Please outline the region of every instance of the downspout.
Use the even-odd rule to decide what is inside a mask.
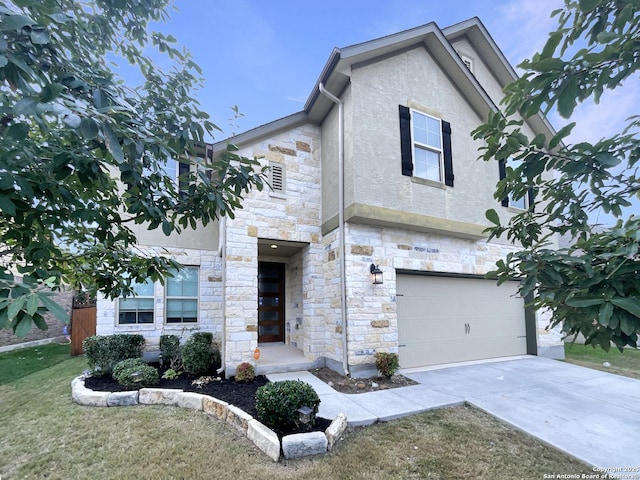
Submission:
[[[331,93],[325,89],[323,83],[319,83],[319,91],[335,104],[338,105],[339,112],[338,125],[338,181],[339,185],[338,200],[339,239],[340,257],[340,283],[341,305],[341,314],[343,345],[343,368],[345,375],[349,376],[348,357],[348,347],[347,326],[346,303],[345,261],[346,254],[344,229],[345,225],[344,218],[344,111],[343,102]]]
[[[225,289],[226,281],[226,216],[223,216],[220,221],[219,240],[219,246],[217,254],[221,259],[222,269],[222,286],[223,290],[222,311],[222,339],[220,347],[221,366],[216,373],[220,374],[225,371],[226,365],[226,360],[225,356],[226,348],[226,297]]]

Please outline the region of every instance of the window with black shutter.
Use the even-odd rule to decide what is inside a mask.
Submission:
[[[529,188],[527,195],[515,200],[511,194],[506,196],[501,201],[502,206],[522,210],[533,209],[534,204],[535,192],[533,188]],[[499,174],[500,180],[506,179],[507,168],[515,169],[519,167],[521,161],[509,158],[508,160],[499,160]]]
[[[402,175],[411,176],[441,183],[453,187],[454,181],[451,140],[451,127],[450,123],[422,112],[400,105],[399,110],[401,147]]]

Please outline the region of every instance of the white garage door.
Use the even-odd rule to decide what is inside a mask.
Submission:
[[[518,285],[514,282],[506,282],[498,288],[495,281],[472,278],[425,276],[398,274],[397,279],[397,305],[400,367],[406,368],[524,354],[527,350],[526,341],[524,300],[516,294]]]

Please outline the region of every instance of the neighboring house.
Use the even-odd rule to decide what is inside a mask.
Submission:
[[[232,138],[243,156],[256,157],[270,167],[272,188],[249,193],[236,217],[170,238],[140,229],[140,248],[174,257],[188,268],[162,286],[158,283],[140,286],[137,298],[98,302],[97,334],[132,332],[144,334],[155,349],[161,333],[187,334],[192,328],[214,332],[229,373],[242,361],[253,361],[254,348],[268,344],[282,345],[283,357],[293,351],[304,361],[361,376],[373,373],[374,352],[398,352],[402,368],[525,354],[563,357],[560,331],[545,331],[549,316],[524,307],[525,301],[516,295],[517,284],[497,285],[482,276],[515,247],[503,239],[487,242],[485,211],[495,207],[503,221],[530,204],[531,198],[514,205],[494,200],[493,193],[501,172],[498,163],[477,160],[480,143],[469,135],[497,106],[504,86],[517,76],[479,19],[474,18],[441,30],[435,23],[333,51],[303,110]],[[554,134],[545,118],[533,117],[523,127],[530,134]],[[372,269],[378,266],[384,283],[374,283]],[[213,145],[214,153],[224,149],[224,142]]]

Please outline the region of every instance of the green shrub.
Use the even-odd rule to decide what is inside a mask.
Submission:
[[[88,364],[94,375],[99,376],[107,375],[110,371],[111,367],[111,353],[109,347],[109,337],[103,336],[91,336],[83,339],[83,349],[87,358]]]
[[[311,385],[299,380],[284,380],[286,381],[272,382],[267,384],[259,388],[256,393],[256,408],[258,412],[259,419],[266,425],[281,431],[297,425],[299,415],[297,411],[301,407],[306,406],[312,409],[314,420],[320,403],[320,399]]]
[[[112,371],[112,375],[115,380],[120,376],[123,371],[132,368],[137,368],[142,367],[148,364],[141,358],[132,358],[130,359],[123,360],[114,365]]]
[[[87,357],[89,366],[95,375],[100,376],[110,374],[114,365],[123,360],[130,358],[137,358],[142,357],[143,349],[145,343],[144,336],[137,334],[130,335],[122,334],[117,334],[108,336],[95,336],[87,337],[83,342],[83,348]]]
[[[180,360],[180,338],[175,335],[161,335],[159,344],[162,361],[162,365],[175,369],[175,368]]]
[[[110,336],[109,346],[112,353],[113,364],[125,359],[142,357],[145,340],[143,336],[139,334],[116,334]]]
[[[398,370],[399,366],[399,361],[398,354],[394,353],[379,352],[375,354],[375,363],[376,367],[380,373],[383,377],[390,378]]]
[[[177,378],[183,373],[170,368],[166,370],[162,376],[163,379],[173,380]]]
[[[236,368],[235,379],[236,382],[253,382],[255,378],[255,371],[253,365],[247,362],[243,362]]]
[[[195,342],[201,342],[205,344],[210,347],[212,343],[213,339],[213,334],[209,332],[197,332],[192,334],[190,338]]]
[[[184,369],[187,373],[194,375],[200,375],[209,371],[211,366],[211,348],[210,344],[203,341],[201,337],[195,337],[200,334],[194,334],[187,340],[182,348],[182,361]]]
[[[114,379],[116,379],[120,385],[129,388],[137,388],[153,386],[159,384],[159,377],[157,369],[148,365],[142,361],[142,364],[134,362],[139,359],[129,359],[118,363],[114,368]],[[132,362],[126,364],[121,367],[122,364],[127,362]]]

